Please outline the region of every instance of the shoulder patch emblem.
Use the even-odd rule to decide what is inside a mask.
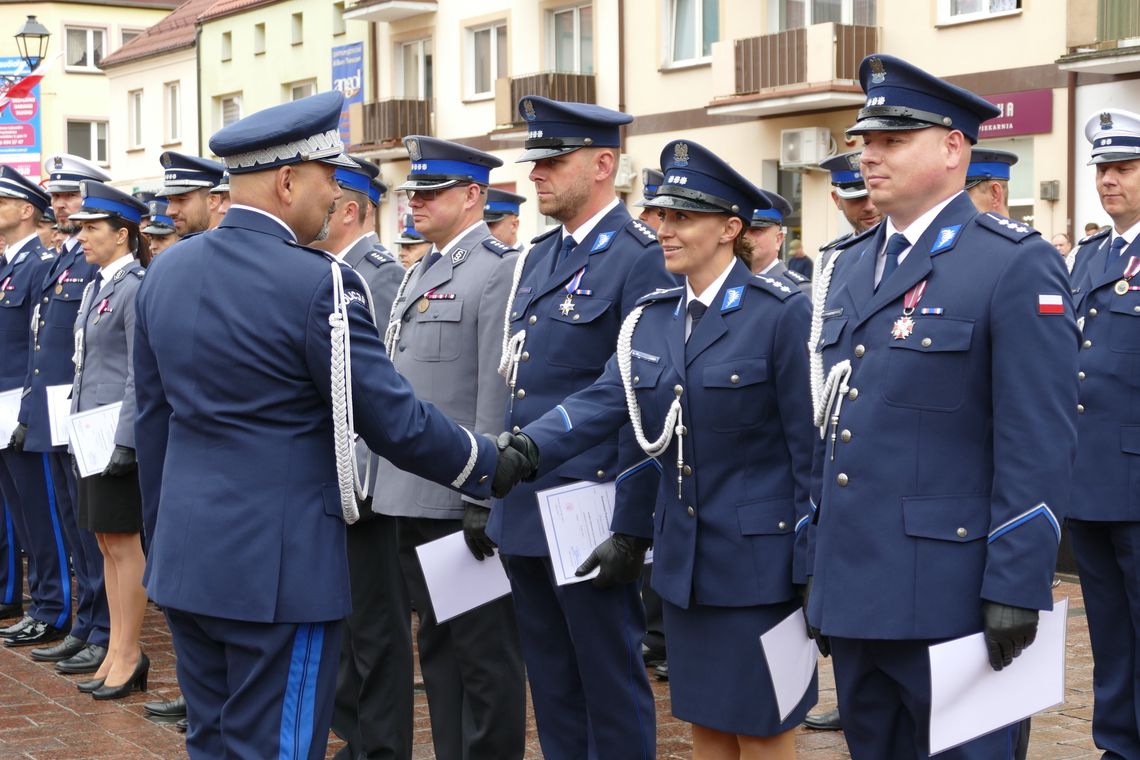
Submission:
[[[27,258],[28,252],[23,250],[16,258],[13,262],[13,266],[17,265],[23,262]]]
[[[614,231],[607,231],[599,234],[590,250],[591,253],[605,250],[608,248],[614,237],[615,233]]]

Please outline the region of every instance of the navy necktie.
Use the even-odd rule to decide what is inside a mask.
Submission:
[[[889,277],[897,268],[899,263],[898,260],[900,253],[910,245],[906,237],[901,233],[896,233],[891,236],[887,243],[884,256],[885,256],[884,268],[879,282],[879,286],[886,282]]]
[[[1105,271],[1107,272],[1118,265],[1124,249],[1127,245],[1126,239],[1118,235],[1113,241],[1110,248],[1109,254],[1106,258],[1105,265]]]
[[[694,299],[688,302],[686,309],[691,321],[689,335],[691,336],[700,321],[707,311],[708,306],[702,302]]]
[[[577,244],[573,236],[567,235],[562,242],[556,262],[556,266],[560,265],[569,256],[571,251],[575,248]]]
[[[441,252],[437,250],[433,250],[428,257],[423,269],[425,272],[435,263],[439,260],[442,256]]]

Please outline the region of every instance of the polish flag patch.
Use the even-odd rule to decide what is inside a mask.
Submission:
[[[1064,314],[1064,306],[1061,294],[1038,294],[1038,314]]]

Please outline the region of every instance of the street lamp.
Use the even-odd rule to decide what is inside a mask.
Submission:
[[[30,71],[34,71],[46,55],[50,35],[50,31],[32,15],[28,15],[26,21],[15,35],[18,49],[21,57],[27,64]]]

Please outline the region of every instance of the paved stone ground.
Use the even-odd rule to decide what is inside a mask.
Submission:
[[[114,702],[97,702],[77,692],[73,683],[77,678],[57,675],[48,664],[33,663],[25,650],[0,649],[0,759],[55,760],[123,760],[137,758],[186,758],[182,737],[172,725],[144,718],[142,702],[177,695],[170,638],[159,614],[152,606],[146,616],[144,646],[152,662],[149,693]],[[1056,598],[1070,597],[1066,702],[1034,718],[1029,757],[1035,760],[1092,760],[1099,757],[1090,736],[1092,660],[1079,585],[1066,581],[1056,591]],[[689,727],[670,716],[667,685],[654,682],[658,719],[658,758],[688,758],[691,754]],[[798,757],[805,760],[841,760],[849,757],[840,733],[801,730],[797,738]],[[418,685],[416,708],[416,760],[434,758],[425,696]],[[835,699],[829,664],[822,666],[820,708],[833,707]],[[528,722],[528,758],[541,758],[532,716]],[[339,745],[334,737],[327,756],[332,757]]]

